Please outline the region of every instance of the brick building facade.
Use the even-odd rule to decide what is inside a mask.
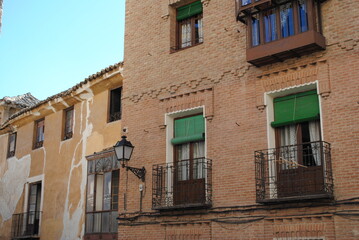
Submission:
[[[135,147],[129,166],[147,168],[146,179],[144,183],[127,171],[120,178],[120,201],[119,239],[359,239],[358,205],[359,187],[357,146],[359,142],[358,65],[358,3],[349,0],[305,1],[263,1],[204,0],[200,2],[188,0],[148,0],[143,2],[127,1],[126,18],[123,114],[122,126],[126,129],[128,138]],[[200,116],[198,121],[192,116]]]
[[[157,0],[136,1],[126,0],[125,62],[113,65],[90,77],[70,89],[39,102],[24,106],[4,98],[0,102],[0,239],[143,239],[190,240],[194,239],[329,240],[339,239],[350,240],[359,239],[359,165],[357,152],[359,141],[359,90],[357,78],[359,68],[358,47],[358,2],[350,0]],[[116,159],[113,146],[122,134],[135,146],[130,160],[122,166]]]

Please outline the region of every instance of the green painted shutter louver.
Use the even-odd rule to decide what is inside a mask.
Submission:
[[[177,10],[177,18],[176,16],[177,21],[179,21],[193,16],[198,14],[202,13],[203,9],[201,1],[196,1],[196,2],[180,7]]]
[[[319,103],[318,96],[315,89],[311,91],[305,92],[283,97],[281,97],[274,99],[274,122],[271,123],[272,127],[276,127],[308,121],[314,120],[319,118]]]
[[[178,119],[174,121],[174,137],[171,141],[172,144],[179,144],[196,141],[204,140],[205,128],[204,123],[204,119],[203,115],[198,115],[186,118]]]

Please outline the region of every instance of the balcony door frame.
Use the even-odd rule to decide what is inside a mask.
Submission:
[[[266,107],[267,123],[267,135],[268,149],[276,149],[276,130],[270,125],[274,120],[274,104],[273,99],[275,98],[306,91],[308,91],[316,89],[318,94],[319,84],[317,80],[316,81],[299,85],[291,86],[287,88],[279,89],[267,92],[264,92],[264,103]],[[269,174],[270,178],[269,187],[270,191],[269,196],[274,199],[279,198],[278,193],[278,189],[277,184],[275,180],[278,175],[278,170],[275,161],[270,162],[273,165],[268,165],[269,169]],[[321,131],[321,136],[320,137],[322,141],[325,141],[322,129],[323,129],[322,118],[320,118],[319,123]],[[319,96],[319,106],[320,116],[322,116],[321,99]],[[323,162],[323,171],[325,171],[325,166]]]
[[[174,135],[174,120],[179,118],[186,117],[194,115],[203,114],[203,116],[206,116],[205,111],[205,106],[199,106],[194,108],[179,110],[174,112],[166,113],[164,117],[165,124],[166,128],[166,164],[175,164],[176,160],[175,159],[175,146],[171,143],[171,139],[173,139]],[[174,173],[169,173],[165,181],[167,185],[166,188],[171,190],[175,183],[174,178],[175,178]],[[207,157],[207,139],[205,134],[204,156],[205,160]],[[170,199],[174,199],[173,192],[169,191],[166,197]],[[205,178],[203,183],[207,184],[207,178]],[[207,129],[207,124],[205,119],[205,129]],[[209,194],[206,192],[205,190],[205,194]],[[204,197],[207,199],[207,196]]]
[[[32,185],[41,182],[41,188],[40,203],[39,212],[42,212],[43,207],[44,195],[44,174],[32,177],[31,177],[27,179],[27,184],[26,182],[25,187],[24,203],[23,207],[24,211],[22,212],[27,213],[29,210],[29,197],[31,186]],[[39,217],[39,221],[38,234],[36,235],[40,236],[41,232],[41,226],[42,218],[42,214],[40,214]]]

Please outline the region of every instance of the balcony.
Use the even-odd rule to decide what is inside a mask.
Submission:
[[[255,151],[256,190],[257,202],[263,203],[268,202],[279,202],[310,199],[329,198],[333,198],[333,181],[331,163],[331,152],[329,143],[320,141],[297,145],[283,146],[284,147],[263,150],[259,151]]]
[[[152,208],[158,210],[174,209],[193,208],[209,208],[212,204],[212,160],[204,158],[198,158],[196,159],[184,160],[173,163],[154,165],[152,171],[153,182],[152,193]]]
[[[41,212],[39,211],[29,211],[29,212],[17,214],[14,214],[12,218],[11,236],[13,240],[18,239],[40,239],[39,234],[40,220]]]
[[[246,54],[248,62],[258,67],[286,60],[292,58],[298,58],[317,51],[325,50],[326,46],[326,42],[325,37],[321,34],[322,30],[320,15],[320,1],[308,0],[248,0],[236,0],[237,10],[237,20],[247,24],[247,49]]]

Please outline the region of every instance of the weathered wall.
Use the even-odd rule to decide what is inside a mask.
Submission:
[[[118,75],[115,80],[104,79],[102,90],[98,88],[94,94],[91,84],[85,85],[82,93],[72,99],[61,99],[54,105],[46,108],[52,110],[47,115],[34,114],[38,118],[45,117],[45,134],[43,147],[33,150],[32,148],[34,125],[33,121],[27,123],[17,129],[16,157],[6,159],[7,133],[0,136],[1,145],[0,158],[1,169],[0,174],[0,239],[10,239],[11,219],[12,214],[24,212],[25,187],[30,179],[42,179],[43,190],[42,197],[42,211],[40,231],[41,239],[62,239],[67,240],[82,239],[84,232],[84,213],[86,197],[87,162],[85,156],[89,155],[96,151],[113,146],[120,137],[121,121],[107,123],[107,113],[109,88],[120,86],[122,80]],[[63,110],[74,103],[74,114],[73,137],[67,140],[62,140]]]

